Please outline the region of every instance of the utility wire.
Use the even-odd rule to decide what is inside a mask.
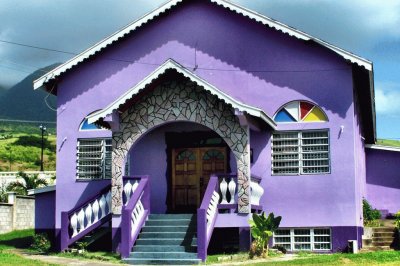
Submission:
[[[10,122],[27,123],[43,123],[52,124],[56,124],[56,122],[52,121],[38,121],[28,120],[24,120],[8,119],[0,119],[1,122]]]
[[[299,73],[316,72],[339,71],[344,70],[348,70],[348,68],[333,68],[329,69],[325,69],[295,70],[272,70],[262,69],[246,70],[246,72],[259,73]],[[67,51],[56,49],[47,48],[43,47],[20,43],[0,39],[0,42],[30,48],[42,50],[51,52],[55,52],[60,53],[72,55],[79,55],[79,53],[75,53]],[[146,65],[160,66],[162,64],[137,61],[127,60],[123,59],[109,58],[104,58],[107,60],[126,63],[130,63]],[[235,69],[209,68],[195,66],[195,70],[196,69],[202,70],[217,71],[238,72],[243,70]],[[187,67],[185,68],[193,69],[193,67]]]

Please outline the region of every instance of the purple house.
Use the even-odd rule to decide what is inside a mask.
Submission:
[[[55,219],[36,230],[48,230],[54,234],[58,249],[64,250],[86,236],[109,231],[109,237],[102,241],[130,263],[196,263],[207,258],[207,250],[233,245],[248,249],[250,241],[248,220],[253,212],[272,212],[283,217],[280,229],[275,233],[272,244],[283,246],[290,251],[305,250],[323,252],[333,252],[345,249],[349,240],[357,240],[360,246],[363,227],[362,198],[366,197],[367,183],[365,144],[375,144],[375,116],[372,63],[364,59],[281,23],[225,0],[197,0],[193,1],[171,0],[36,80],[33,85],[57,95],[57,183],[55,192],[39,203],[42,208],[40,219]],[[50,217],[44,213],[47,209],[52,211]]]

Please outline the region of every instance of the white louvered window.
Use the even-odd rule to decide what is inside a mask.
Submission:
[[[112,140],[108,138],[104,139],[78,139],[77,150],[77,179],[107,179],[111,178],[111,160],[112,144]]]
[[[274,232],[273,241],[273,245],[277,246],[281,246],[290,251],[298,251],[302,250],[315,251],[327,251],[331,250],[331,232],[330,228],[306,228],[302,229],[296,228],[290,229],[279,229]]]
[[[330,173],[329,142],[329,132],[326,130],[317,130],[315,131],[300,131],[277,132],[273,133],[272,144],[272,173],[276,175],[290,175]]]

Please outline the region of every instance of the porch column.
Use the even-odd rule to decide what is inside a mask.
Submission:
[[[250,194],[251,193],[250,186],[250,176],[251,178],[250,169],[250,133],[249,126],[242,126],[245,133],[242,137],[241,143],[236,144],[237,167],[238,189],[238,213],[251,213]]]

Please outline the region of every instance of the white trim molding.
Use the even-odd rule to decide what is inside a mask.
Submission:
[[[372,144],[366,144],[365,146],[366,148],[382,150],[398,152],[400,152],[400,147],[387,146]]]
[[[170,0],[154,10],[150,12],[106,38],[97,43],[71,59],[50,71],[33,82],[34,89],[40,88],[53,79],[92,56],[103,49],[126,35],[158,17],[161,14],[173,8],[179,3],[190,0]],[[289,35],[305,41],[313,41],[329,49],[351,62],[363,67],[367,70],[372,72],[373,68],[372,62],[324,41],[277,21],[241,6],[225,0],[208,0],[231,11],[244,16]]]
[[[93,113],[88,116],[87,117],[89,123],[94,123],[100,119],[112,114],[113,111],[116,110],[123,104],[137,94],[161,75],[165,73],[166,71],[171,69],[176,71],[219,98],[236,109],[240,111],[261,119],[274,129],[276,129],[276,124],[271,117],[270,117],[262,110],[256,107],[251,106],[238,101],[229,95],[221,91],[217,88],[178,63],[171,59],[169,59],[149,75],[122,95],[116,100],[103,109]]]

